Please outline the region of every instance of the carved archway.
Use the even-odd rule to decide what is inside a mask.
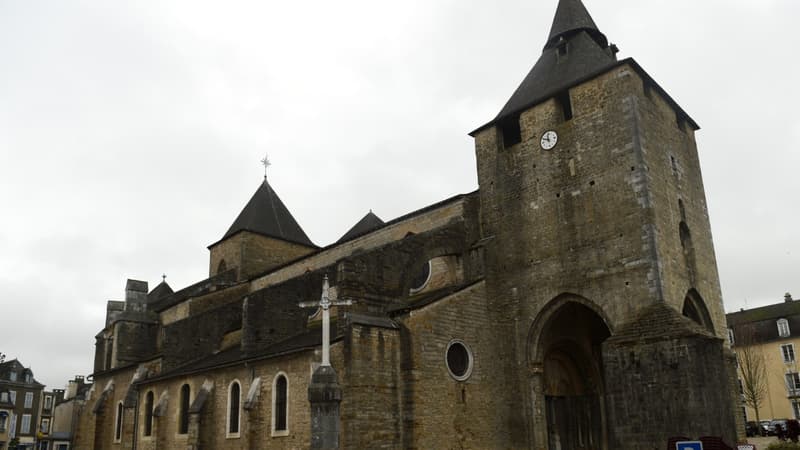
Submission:
[[[533,403],[544,405],[544,415],[540,421],[545,429],[533,432],[539,441],[546,440],[548,450],[596,450],[607,449],[607,435],[604,402],[605,386],[603,377],[601,343],[611,335],[611,331],[600,309],[593,303],[579,296],[563,295],[555,299],[544,309],[532,326],[529,336],[529,356],[533,365],[540,368],[541,379],[534,390]]]

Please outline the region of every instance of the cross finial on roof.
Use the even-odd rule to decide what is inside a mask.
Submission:
[[[165,275],[167,274],[162,274],[162,282],[165,282],[167,276]]]
[[[271,164],[271,163],[268,158],[268,156],[266,153],[265,156],[261,161],[261,163],[264,167],[264,177],[265,181],[267,177],[267,169]]]

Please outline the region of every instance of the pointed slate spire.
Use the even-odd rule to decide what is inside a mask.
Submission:
[[[336,242],[341,243],[367,233],[383,226],[386,223],[382,220],[370,210],[367,214],[348,231]]]
[[[604,47],[608,44],[605,37],[599,30],[583,4],[580,0],[561,0],[558,5],[546,46],[544,48],[551,48],[556,45],[561,39],[581,30],[587,31],[593,38],[597,37],[598,44]]]
[[[616,63],[616,46],[609,46],[605,36],[597,27],[581,0],[560,0],[558,5],[549,36],[539,59],[500,112],[496,118],[476,131],[508,118],[514,117],[522,111],[550,98],[576,84],[608,69]]]
[[[311,247],[316,247],[310,240],[265,178],[262,183],[234,222],[222,238],[223,240],[241,231],[247,231]]]

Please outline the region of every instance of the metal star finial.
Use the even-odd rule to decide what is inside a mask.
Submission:
[[[264,167],[264,177],[265,181],[267,177],[267,170],[270,165],[271,167],[271,163],[268,158],[268,155],[265,154],[265,156],[261,161],[261,163]]]

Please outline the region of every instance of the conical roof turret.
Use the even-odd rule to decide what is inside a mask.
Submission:
[[[223,237],[222,241],[241,231],[248,231],[270,237],[311,247],[316,247],[311,241],[265,178],[254,194]]]

